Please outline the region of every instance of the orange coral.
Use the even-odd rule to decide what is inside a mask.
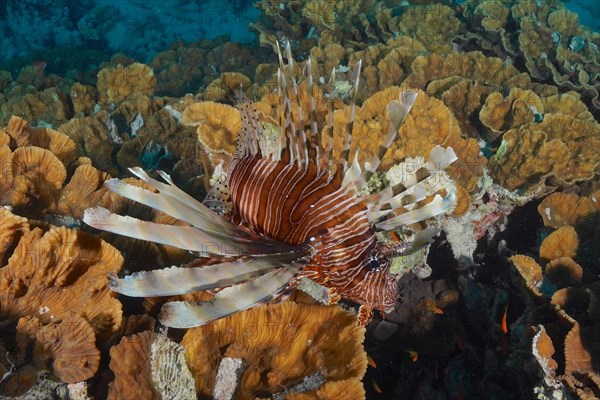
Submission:
[[[333,2],[317,0],[309,0],[304,6],[302,10],[302,15],[308,19],[313,24],[328,29],[336,29],[336,14],[334,9],[335,3]]]
[[[87,208],[99,204],[102,196],[108,191],[103,186],[104,181],[110,178],[109,174],[100,171],[90,165],[80,165],[75,171],[69,182],[65,186],[62,191],[58,203],[57,210],[60,214],[73,216],[77,218],[83,218],[83,211]]]
[[[552,260],[563,257],[568,257],[572,258],[576,255],[579,245],[579,240],[574,228],[570,226],[564,226],[551,233],[549,236],[545,238],[540,247],[540,258],[548,260]]]
[[[452,51],[451,40],[458,34],[460,27],[460,22],[451,8],[445,5],[439,4],[431,4],[433,5],[411,7],[406,9],[394,28],[405,35],[413,37],[420,41],[429,51],[437,53],[447,53]]]
[[[235,98],[234,93],[235,90],[241,90],[250,86],[251,80],[244,74],[236,72],[223,72],[218,78],[211,81],[202,93],[200,97],[204,100],[215,102],[226,100],[232,101]]]
[[[500,93],[496,92],[492,93],[486,98],[485,102],[480,111],[479,116],[482,123],[495,132],[502,132],[519,126],[528,123],[536,122],[536,115],[540,115],[544,109],[541,99],[532,90],[525,90],[517,88],[512,88],[507,98]]]
[[[573,193],[553,193],[545,198],[538,206],[538,212],[544,221],[544,225],[548,227],[559,228],[566,225],[575,225],[584,218],[600,210],[600,200],[592,194],[588,197],[581,197]]]
[[[106,286],[108,272],[117,272],[123,262],[120,253],[110,245],[98,239],[80,232],[63,228],[52,228],[44,233],[39,227],[23,233],[8,262],[0,271],[0,317],[14,321],[23,316],[36,315],[43,324],[57,323],[71,316],[81,316],[88,320],[96,332],[105,334],[116,330],[121,322],[121,305],[113,296]],[[14,229],[24,230],[18,225],[13,225]]]
[[[537,297],[541,297],[542,294],[538,287],[541,283],[542,279],[542,268],[533,258],[522,255],[516,255],[509,258],[509,259],[515,267],[520,275],[523,279],[528,289]]]
[[[481,17],[481,24],[486,31],[497,33],[501,31],[506,23],[509,13],[509,8],[504,5],[501,1],[495,0],[486,0],[477,5],[474,10],[474,15]]]
[[[357,326],[354,316],[336,306],[310,305],[286,302],[278,304],[263,305],[188,331],[184,337],[182,344],[186,350],[186,358],[196,381],[196,388],[202,395],[210,396],[221,357],[236,357],[245,359],[246,368],[238,395],[240,399],[254,399],[259,392],[278,392],[282,386],[297,382],[320,370],[328,382],[351,380],[358,382],[366,371],[367,359],[361,344],[364,336],[364,329]]]
[[[197,126],[198,139],[206,150],[213,158],[221,156],[230,156],[234,154],[237,135],[242,126],[242,123],[239,112],[237,109],[227,105],[211,102],[201,102],[192,104],[185,109],[183,113],[183,122],[188,125]]]
[[[75,114],[75,117],[82,117],[87,114],[88,115],[92,113],[95,106],[98,100],[98,91],[94,87],[77,82],[70,88],[70,97],[73,104],[73,110]]]
[[[3,117],[0,121],[5,122],[8,117],[15,115],[26,119],[30,121],[41,122],[55,126],[65,122],[70,118],[71,114],[67,99],[58,87],[51,87],[39,92],[26,94],[22,96],[12,96],[0,106],[0,113]]]
[[[476,140],[466,140],[461,137],[460,128],[457,121],[443,102],[426,94],[422,91],[417,91],[417,98],[410,113],[399,130],[397,140],[389,149],[382,161],[382,169],[387,169],[407,157],[429,157],[429,153],[436,145],[453,147],[459,159],[448,170],[451,176],[456,179],[468,192],[474,189],[477,181],[483,173],[482,167],[485,163],[485,159],[479,154],[480,150]],[[391,101],[398,98],[401,88],[394,86],[376,93],[364,102],[362,106],[356,110],[355,124],[353,131],[353,147],[350,154],[360,146],[359,159],[364,162],[376,152],[381,142],[381,134],[387,131],[389,123],[386,117],[386,105]],[[343,127],[350,117],[350,106],[334,112],[334,148],[338,153],[343,145]]]
[[[0,185],[5,190],[0,195],[0,203],[9,205],[30,215],[44,211],[55,206],[58,193],[67,175],[64,165],[52,152],[39,147],[31,146],[18,148],[11,154],[4,145],[3,150],[4,154]]]
[[[76,145],[68,136],[61,132],[47,128],[32,128],[23,118],[12,116],[7,125],[5,131],[10,137],[15,148],[19,147],[34,146],[43,148],[48,150],[58,157],[65,166],[69,166],[77,158]]]

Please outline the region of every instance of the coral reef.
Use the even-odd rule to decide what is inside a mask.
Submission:
[[[360,399],[365,395],[354,383],[344,388],[351,381],[358,382],[365,373],[367,362],[362,343],[365,329],[357,327],[355,317],[337,306],[285,303],[260,306],[201,327],[190,329],[184,336],[182,344],[186,351],[186,358],[196,382],[196,388],[203,396],[210,396],[216,377],[217,367],[222,357],[238,357],[246,360],[245,372],[241,381],[237,399],[252,399],[264,392],[277,393],[281,388],[295,383],[319,371],[327,383],[340,383],[336,390],[328,385],[317,390],[333,397],[322,397],[315,393],[316,398],[335,398],[335,392],[356,393]],[[307,392],[299,396],[310,396]]]
[[[295,399],[424,398],[600,398],[598,323],[600,236],[600,34],[589,17],[597,11],[591,2],[586,15],[573,13],[583,2],[518,0],[414,1],[258,1],[255,10],[244,2],[181,2],[176,8],[138,2],[6,0],[0,7],[7,17],[0,20],[0,302],[0,396],[31,398],[106,398],[172,398],[221,397]],[[409,241],[422,229],[441,229],[432,246],[397,259],[392,268],[397,276],[400,296],[387,314],[357,312],[349,301],[333,307],[315,303],[297,289],[289,301],[266,305],[187,332],[160,332],[154,319],[164,299],[116,297],[107,287],[108,275],[176,265],[201,266],[220,261],[211,258],[189,265],[192,255],[171,247],[100,233],[82,223],[84,209],[97,206],[147,221],[178,225],[183,222],[110,192],[103,184],[113,177],[154,192],[153,188],[129,175],[129,167],[164,171],[186,192],[200,201],[227,169],[241,124],[235,92],[240,89],[251,102],[267,135],[283,115],[277,92],[277,42],[292,47],[296,80],[303,83],[309,58],[315,85],[299,84],[297,97],[309,133],[308,115],[318,121],[324,143],[339,157],[348,120],[355,118],[350,159],[369,160],[378,153],[389,125],[387,104],[406,89],[418,91],[416,103],[382,161],[385,173],[372,175],[368,188],[399,190],[405,180],[431,175],[422,185],[429,200],[448,176],[457,183],[454,213],[438,219],[429,227],[416,224],[380,236],[390,242]],[[424,161],[437,146],[451,147],[459,159],[442,174],[428,170]],[[337,295],[310,280],[298,284],[321,304],[338,301]],[[200,291],[177,299],[210,301],[212,294]],[[330,107],[336,124],[331,144],[328,131]],[[252,39],[247,23],[258,37],[244,45],[231,39]],[[302,123],[297,109],[290,110],[296,127]],[[292,83],[288,81],[289,98],[296,98]],[[356,94],[351,90],[354,79],[360,79]],[[360,75],[352,76],[360,60]]]

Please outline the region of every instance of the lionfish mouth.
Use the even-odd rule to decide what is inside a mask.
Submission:
[[[154,188],[157,192],[130,185],[117,178],[104,182],[111,191],[165,213],[184,222],[187,226],[165,225],[114,214],[101,207],[86,209],[83,221],[94,228],[134,238],[172,246],[193,252],[199,257],[222,257],[228,261],[201,267],[190,265],[136,273],[122,278],[110,277],[109,289],[124,295],[139,297],[179,295],[202,290],[216,290],[211,300],[204,302],[170,301],[163,306],[159,319],[164,325],[181,328],[198,326],[259,304],[278,300],[294,289],[300,275],[337,290],[342,297],[384,311],[396,302],[396,279],[388,273],[390,258],[412,252],[428,243],[438,230],[430,229],[419,232],[412,241],[389,244],[378,243],[376,231],[387,231],[447,212],[454,204],[454,191],[449,187],[447,197],[437,196],[426,205],[417,206],[426,196],[419,180],[392,185],[375,194],[360,196],[359,191],[379,168],[381,160],[396,138],[400,126],[410,111],[418,94],[406,90],[387,105],[388,130],[376,154],[361,167],[356,156],[349,162],[361,61],[356,64],[352,76],[351,117],[344,127],[345,141],[338,160],[333,158],[333,87],[328,97],[329,111],[325,127],[318,125],[310,58],[304,66],[305,84],[310,92],[310,108],[307,112],[301,108],[289,43],[286,49],[288,75],[279,50],[278,90],[279,100],[277,135],[270,138],[260,115],[240,92],[238,97],[243,126],[238,135],[237,147],[225,181],[217,181],[202,204],[177,187],[166,173],[157,171],[165,182],[156,181],[140,168],[130,168],[130,172]],[[453,150],[436,147],[426,167],[437,171],[456,160]],[[409,211],[396,215],[396,209],[408,206]],[[335,82],[335,68],[331,78]]]

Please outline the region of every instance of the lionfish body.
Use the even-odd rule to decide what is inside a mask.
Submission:
[[[395,140],[399,127],[414,103],[416,92],[402,92],[399,99],[389,103],[387,109],[389,129],[377,154],[361,169],[356,154],[352,163],[348,162],[355,110],[353,97],[351,118],[345,127],[346,139],[339,159],[333,160],[333,108],[331,95],[327,127],[323,129],[317,124],[310,59],[305,66],[306,87],[310,94],[310,110],[302,110],[289,46],[287,52],[289,77],[280,54],[279,85],[278,135],[271,137],[266,133],[264,119],[239,92],[239,107],[243,123],[235,153],[224,182],[217,182],[202,204],[177,187],[165,172],[158,172],[166,183],[155,180],[139,168],[129,169],[132,173],[157,189],[156,193],[112,179],[105,183],[112,191],[166,213],[190,225],[186,226],[163,225],[113,214],[102,208],[87,209],[83,221],[96,228],[132,237],[169,245],[192,251],[200,257],[223,257],[224,262],[204,267],[172,267],[161,270],[138,272],[120,279],[112,277],[109,288],[129,296],[162,296],[182,294],[202,290],[216,290],[212,300],[207,302],[169,302],[164,305],[159,318],[163,324],[181,328],[201,325],[241,310],[278,299],[295,287],[299,277],[306,277],[336,291],[338,295],[383,312],[393,306],[397,297],[397,281],[389,272],[390,258],[409,253],[428,243],[437,230],[425,230],[417,234],[411,243],[381,243],[375,233],[420,221],[447,211],[453,206],[453,190],[444,198],[438,195],[428,205],[416,206],[426,196],[418,181],[397,184],[373,195],[361,197],[358,192],[376,170],[386,150]],[[432,152],[432,164],[441,169],[456,159],[452,150],[439,148]],[[354,95],[357,89],[361,63],[358,62],[353,75]],[[394,210],[406,206],[404,212],[397,216]],[[327,135],[329,140],[326,147],[322,142]]]
[[[301,271],[301,275],[336,289],[339,296],[365,304],[371,304],[382,310],[391,307],[396,299],[396,280],[379,266],[375,267],[368,265],[371,259],[378,259],[375,255],[377,244],[375,227],[367,217],[367,207],[357,200],[356,194],[345,189],[339,175],[331,175],[327,172],[318,172],[315,163],[310,163],[305,167],[255,156],[234,160],[230,172],[229,182],[233,206],[242,221],[262,235],[289,244],[297,245],[312,244],[313,254]]]

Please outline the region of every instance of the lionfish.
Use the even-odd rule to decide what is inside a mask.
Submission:
[[[109,189],[125,197],[159,210],[188,224],[184,226],[170,226],[118,215],[100,207],[86,209],[83,222],[95,228],[135,238],[173,246],[193,252],[199,257],[220,257],[221,262],[207,266],[174,266],[160,270],[137,272],[123,278],[110,277],[109,288],[124,295],[138,297],[179,295],[199,291],[214,291],[211,301],[190,302],[174,301],[163,305],[159,318],[164,325],[180,328],[198,326],[259,304],[276,301],[291,292],[301,277],[306,277],[336,292],[337,296],[383,312],[393,307],[398,297],[397,280],[389,271],[391,258],[410,253],[427,244],[438,231],[429,229],[419,232],[411,242],[384,243],[375,236],[378,231],[387,231],[447,212],[453,207],[454,193],[450,188],[446,197],[436,195],[434,200],[420,207],[415,204],[427,197],[417,181],[407,185],[399,183],[374,194],[360,195],[359,191],[377,170],[386,151],[396,139],[399,128],[416,100],[417,92],[405,91],[387,105],[388,131],[376,155],[361,167],[356,153],[352,162],[348,162],[356,107],[356,94],[359,84],[361,61],[356,64],[352,74],[351,116],[344,128],[344,145],[338,160],[333,158],[333,88],[329,97],[326,127],[318,127],[310,58],[305,64],[301,84],[294,76],[294,63],[288,44],[286,51],[288,75],[280,51],[277,76],[279,105],[276,137],[269,139],[261,116],[244,95],[238,91],[238,104],[243,126],[238,136],[236,149],[224,180],[215,184],[202,204],[177,187],[166,172],[157,171],[166,183],[154,179],[140,168],[131,168],[130,172],[159,191],[153,192],[112,178],[104,183]],[[438,147],[435,163],[442,168],[457,159],[451,148],[445,150]],[[305,120],[299,97],[300,84],[306,85],[310,94],[310,107]],[[400,206],[411,211],[395,215]],[[332,87],[335,80],[335,67],[331,76]],[[329,136],[327,145],[323,144],[324,136]]]

